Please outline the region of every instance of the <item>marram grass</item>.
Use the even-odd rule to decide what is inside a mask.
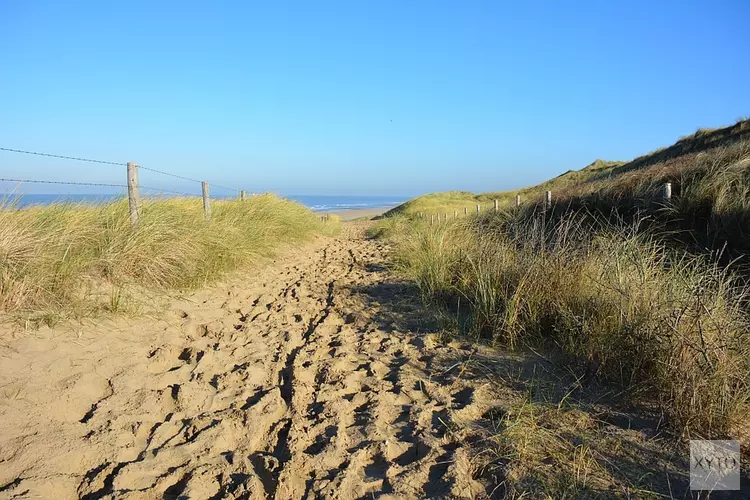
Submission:
[[[572,216],[546,226],[538,219],[512,219],[500,214],[433,225],[417,220],[407,224],[394,219],[384,224],[397,244],[397,262],[402,272],[418,284],[426,300],[458,318],[466,333],[511,348],[523,346],[546,347],[561,353],[580,371],[584,384],[598,378],[625,387],[632,396],[658,402],[673,428],[692,437],[724,437],[743,424],[750,409],[750,316],[747,311],[748,289],[740,277],[705,258],[675,252],[656,239],[637,232],[637,228],[613,226],[593,232],[585,220]],[[469,311],[470,320],[460,319]]]
[[[43,314],[50,316],[85,316],[98,309],[116,309],[124,290],[139,288],[143,290],[192,289],[221,278],[227,272],[252,263],[272,254],[278,247],[305,239],[315,232],[333,231],[339,226],[335,220],[326,223],[304,206],[270,195],[249,197],[244,203],[238,200],[213,200],[211,221],[205,221],[201,199],[188,198],[144,199],[140,211],[140,221],[135,229],[131,229],[127,199],[99,205],[64,203],[19,209],[9,202],[0,208],[0,309],[6,313],[25,315]]]

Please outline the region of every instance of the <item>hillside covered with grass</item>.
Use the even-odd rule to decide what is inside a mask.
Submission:
[[[684,458],[686,439],[738,439],[746,457],[750,444],[750,276],[749,270],[750,228],[750,122],[742,121],[724,129],[699,131],[673,145],[628,162],[595,162],[579,171],[568,172],[539,185],[508,193],[438,193],[417,198],[392,210],[379,224],[375,234],[390,239],[396,245],[395,266],[420,289],[425,304],[442,318],[446,332],[509,351],[527,352],[541,358],[561,380],[569,376],[566,390],[539,398],[537,386],[527,388],[529,398],[509,403],[492,424],[498,430],[494,449],[510,497],[549,495],[556,497],[600,495],[601,490],[591,489],[596,476],[601,488],[612,488],[632,480],[626,465],[646,466],[625,451],[637,445],[626,438],[600,446],[612,436],[600,430],[601,393],[614,394],[606,404],[622,412],[636,407],[645,421],[654,421],[651,431],[669,438]],[[639,476],[640,494],[671,495],[671,486],[654,477]],[[546,190],[553,191],[553,207],[545,209],[542,199]],[[662,198],[663,183],[672,182],[672,200]],[[501,200],[500,211],[491,210],[493,199]],[[484,208],[478,216],[473,208],[478,202]],[[515,207],[516,194],[520,194],[524,203]],[[437,213],[448,214],[448,218],[430,218]]]
[[[597,205],[607,211],[616,206],[620,209],[648,207],[658,200],[663,182],[672,182],[675,195],[683,203],[690,202],[695,210],[705,211],[707,198],[728,204],[733,197],[733,190],[738,189],[737,172],[743,166],[727,167],[735,160],[744,159],[750,147],[750,120],[741,120],[732,126],[718,129],[700,129],[694,134],[681,138],[673,145],[659,149],[628,162],[597,160],[579,170],[571,170],[538,185],[517,190],[476,194],[464,191],[456,191],[428,194],[408,201],[385,214],[415,215],[421,213],[446,213],[451,217],[455,209],[460,216],[466,208],[470,214],[479,203],[483,210],[491,209],[494,200],[498,200],[502,208],[513,207],[519,194],[522,206],[540,206],[546,191],[552,191],[554,204],[564,211],[576,207]],[[730,207],[721,206],[722,212],[732,211]]]
[[[152,303],[150,294],[162,291],[194,289],[220,279],[228,272],[272,256],[279,247],[296,243],[316,233],[335,231],[336,221],[325,222],[304,206],[269,194],[241,200],[219,200],[212,202],[212,220],[205,220],[201,198],[145,199],[140,208],[140,221],[134,229],[131,225],[127,199],[97,205],[68,203],[18,208],[10,201],[0,208],[0,311],[35,322],[52,323],[62,317],[83,318],[103,312],[117,312]]]

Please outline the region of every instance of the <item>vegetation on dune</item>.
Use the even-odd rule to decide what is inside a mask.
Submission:
[[[629,199],[639,207],[646,206],[653,208],[658,199],[662,182],[672,182],[675,194],[679,196],[683,185],[693,184],[697,188],[702,175],[709,176],[714,184],[720,184],[724,181],[733,181],[736,189],[736,179],[722,177],[722,172],[733,156],[737,160],[747,157],[750,141],[750,120],[742,119],[732,126],[719,129],[700,129],[694,134],[682,138],[670,147],[662,148],[628,162],[596,160],[580,170],[571,170],[538,185],[511,191],[476,194],[462,191],[429,194],[415,198],[389,211],[386,215],[415,215],[419,213],[447,213],[451,216],[454,209],[462,213],[465,206],[472,213],[476,204],[481,204],[484,210],[490,208],[494,200],[498,200],[501,208],[514,207],[517,195],[521,196],[522,206],[539,206],[547,190],[552,191],[554,200],[560,211],[566,211],[569,205],[595,205],[609,199],[609,207],[598,206],[609,209],[617,205],[621,210]],[[719,195],[709,194],[703,198],[721,200]]]
[[[637,231],[637,227],[613,227],[593,233],[584,219],[573,216],[551,225],[507,214],[490,214],[472,220],[436,225],[420,222],[410,224],[394,236],[399,248],[398,265],[419,286],[427,300],[454,315],[463,332],[511,348],[520,346],[545,347],[560,353],[579,368],[583,385],[599,378],[626,388],[637,400],[640,395],[655,397],[674,428],[691,435],[723,436],[741,423],[750,395],[750,318],[744,308],[748,290],[741,279],[722,267],[703,258],[676,253],[658,241]]]
[[[533,396],[544,382],[527,382],[529,399],[510,395],[499,416],[488,415],[497,429],[494,450],[503,469],[505,493],[510,497],[528,494],[583,495],[629,482],[624,492],[640,491],[640,473],[626,471],[623,463],[639,464],[637,446],[599,432],[599,410],[585,401],[587,392],[614,391],[620,409],[634,404],[677,437],[696,439],[740,439],[745,456],[750,445],[750,314],[748,310],[750,237],[744,229],[750,224],[750,122],[742,121],[725,129],[701,130],[677,143],[626,163],[598,161],[579,171],[568,172],[535,187],[507,193],[439,193],[418,198],[394,209],[374,232],[395,242],[397,268],[419,286],[425,301],[443,316],[446,329],[509,349],[528,349],[547,357],[573,377],[565,391],[541,402]],[[553,190],[553,207],[545,210],[542,201],[546,190]],[[672,182],[672,200],[662,198],[663,183]],[[430,214],[447,213],[448,217],[432,224]],[[655,489],[670,495],[671,485],[663,484]],[[493,199],[500,200],[500,211],[490,210]],[[484,208],[478,217],[472,209],[479,202]],[[522,206],[515,207],[515,195],[522,194]],[[463,205],[470,208],[470,217],[463,217]]]
[[[250,197],[246,202],[217,200],[212,203],[212,219],[205,221],[201,199],[188,198],[147,199],[142,203],[139,225],[131,229],[127,199],[99,205],[65,203],[18,209],[8,202],[0,210],[0,307],[3,311],[50,322],[61,316],[87,316],[101,310],[115,311],[121,309],[128,290],[135,288],[146,290],[185,289],[195,288],[222,277],[226,272],[271,255],[280,245],[298,241],[317,231],[332,231],[338,225],[334,222],[324,223],[312,212],[301,205],[270,195]]]

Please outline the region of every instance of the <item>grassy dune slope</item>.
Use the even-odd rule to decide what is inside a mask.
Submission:
[[[750,163],[750,122],[744,121],[725,129],[698,132],[674,145],[627,163],[599,162],[520,191],[526,203],[513,207],[516,193],[439,193],[414,199],[397,208],[378,224],[378,233],[396,242],[396,266],[419,287],[426,303],[443,317],[446,331],[511,350],[517,349],[543,356],[554,375],[525,388],[530,397],[508,405],[493,418],[498,466],[503,472],[507,496],[591,497],[592,478],[599,477],[602,488],[619,488],[634,469],[647,476],[654,473],[638,454],[626,451],[648,446],[629,437],[614,443],[600,420],[602,391],[612,395],[607,404],[625,413],[634,407],[648,424],[645,432],[675,438],[666,442],[679,443],[681,438],[739,439],[746,457],[750,446],[750,289],[747,253],[750,247]],[[669,497],[673,491],[655,475],[638,491],[639,480],[627,487],[639,497],[652,490]],[[429,213],[447,213],[483,202],[482,214],[431,222]],[[538,400],[539,385],[559,386],[567,378],[564,389]],[[544,211],[541,202],[545,189],[554,192],[553,209]],[[660,196],[665,181],[673,183],[673,199],[666,203]],[[494,198],[505,202],[497,213],[489,209]],[[676,456],[685,457],[683,441]]]
[[[510,191],[476,194],[464,191],[455,191],[429,194],[415,198],[389,211],[386,215],[428,213],[447,213],[451,216],[454,209],[461,214],[466,206],[470,212],[475,211],[476,204],[481,204],[486,211],[496,198],[504,208],[515,204],[516,195],[520,195],[523,204],[538,204],[543,198],[545,191],[552,190],[556,204],[566,203],[572,197],[604,191],[623,199],[621,189],[625,183],[639,177],[649,183],[657,183],[666,180],[674,181],[679,189],[681,170],[704,152],[718,148],[731,149],[746,148],[750,140],[750,120],[740,120],[734,125],[719,129],[699,129],[696,133],[682,138],[673,145],[647,154],[628,162],[598,160],[579,170],[571,170],[538,185]],[[627,173],[622,184],[615,181]]]
[[[135,291],[195,288],[222,277],[224,273],[270,255],[281,245],[301,240],[316,232],[334,230],[336,222],[324,223],[312,212],[301,205],[269,195],[251,197],[246,202],[217,200],[212,203],[212,221],[205,221],[200,198],[146,199],[142,204],[140,222],[135,230],[131,230],[127,200],[98,205],[60,204],[19,209],[6,204],[0,211],[0,310],[50,323],[61,316],[87,316],[100,311],[119,311],[129,298],[138,300]]]

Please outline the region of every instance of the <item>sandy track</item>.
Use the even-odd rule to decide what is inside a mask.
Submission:
[[[360,225],[348,225],[340,238],[319,241],[248,279],[249,283],[206,290],[175,306],[166,318],[102,324],[92,328],[44,330],[5,341],[0,359],[0,427],[0,498],[361,498],[472,497],[483,494],[484,487],[472,479],[467,439],[473,423],[487,408],[483,386],[465,380],[449,368],[461,350],[432,343],[417,304],[402,297],[406,286],[394,279],[383,265],[388,248],[381,242],[365,239]]]

